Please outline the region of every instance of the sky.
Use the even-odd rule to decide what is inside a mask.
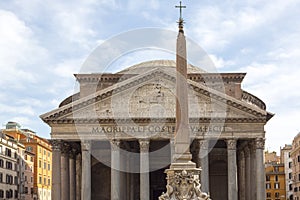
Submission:
[[[49,138],[50,128],[38,116],[55,109],[62,100],[74,93],[77,87],[73,74],[79,73],[84,62],[91,52],[104,42],[117,35],[131,30],[150,27],[177,31],[178,9],[174,8],[179,2],[174,0],[163,1],[155,0],[64,0],[0,0],[0,122],[3,128],[8,121],[17,121],[24,127],[36,131],[38,135]],[[185,23],[185,34],[204,49],[210,57],[219,72],[248,72],[242,84],[243,89],[257,96],[267,104],[267,110],[276,115],[266,124],[266,149],[278,151],[280,147],[292,142],[293,138],[300,130],[300,100],[300,22],[299,18],[300,0],[275,0],[271,1],[261,0],[187,0],[183,2],[187,7],[183,12]],[[138,61],[132,55],[118,62],[120,69]],[[148,54],[147,59],[157,59],[158,54],[162,58],[171,56],[152,52]]]

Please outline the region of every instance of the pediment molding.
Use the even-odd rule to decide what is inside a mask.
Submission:
[[[76,122],[72,119],[64,119],[64,116],[69,115],[73,112],[77,111],[93,104],[101,101],[121,92],[125,91],[129,89],[137,86],[152,79],[164,79],[173,82],[175,86],[176,79],[176,75],[174,73],[165,71],[157,68],[144,74],[134,76],[121,82],[115,84],[111,86],[86,97],[80,99],[47,113],[40,116],[46,123],[72,123]],[[267,111],[263,110],[234,98],[218,91],[208,87],[200,83],[190,80],[188,80],[189,87],[194,91],[207,97],[228,105],[245,112],[254,116],[250,118],[238,118],[226,119],[226,120],[238,122],[251,121],[262,121],[266,122]],[[93,121],[101,120],[104,121],[113,119],[87,119]],[[86,120],[84,119],[78,119],[77,123]],[[213,120],[210,117],[209,120]]]

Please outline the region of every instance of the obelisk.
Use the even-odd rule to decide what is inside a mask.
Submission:
[[[210,199],[208,195],[202,192],[199,177],[201,169],[196,167],[195,163],[191,161],[192,157],[189,149],[190,147],[190,134],[188,110],[188,96],[187,73],[187,61],[186,40],[184,34],[184,21],[182,17],[182,8],[186,7],[181,5],[175,7],[180,9],[180,15],[178,23],[179,27],[179,30],[177,38],[176,55],[176,127],[174,135],[175,139],[174,141],[175,149],[175,153],[170,168],[165,171],[167,175],[167,192],[162,194],[159,198],[159,200],[201,200]]]

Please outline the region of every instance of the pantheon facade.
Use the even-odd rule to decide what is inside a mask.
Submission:
[[[168,60],[155,60],[138,64],[116,73],[74,74],[80,86],[79,92],[67,98],[55,109],[40,116],[51,128],[51,140],[53,147],[53,155],[52,200],[110,200],[138,200],[157,199],[166,189],[166,177],[164,170],[169,168],[174,150],[175,110],[176,101],[175,90],[176,75],[175,70],[175,62]],[[208,192],[213,200],[227,200],[229,195],[235,193],[239,200],[251,200],[256,199],[256,193],[265,193],[265,182],[263,157],[265,137],[265,131],[264,126],[273,115],[266,111],[266,104],[257,97],[241,88],[245,73],[208,73],[192,65],[188,65],[188,82],[189,118],[190,128],[189,133],[191,141],[190,150],[194,162],[202,168],[200,180],[202,191]]]

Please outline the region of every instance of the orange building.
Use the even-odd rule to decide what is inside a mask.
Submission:
[[[21,129],[19,124],[12,122],[8,122],[5,130],[3,130],[4,133],[9,135],[14,138],[25,146],[26,151],[35,155],[33,164],[35,165],[33,169],[34,173],[33,178],[33,196],[37,196],[32,199],[43,200],[51,200],[51,184],[52,168],[51,170],[52,162],[52,147],[48,140],[40,137],[36,135],[36,133],[28,129]]]
[[[286,199],[285,176],[284,164],[272,162],[268,163],[267,162],[265,166],[266,178],[266,199],[269,200],[282,200]]]

